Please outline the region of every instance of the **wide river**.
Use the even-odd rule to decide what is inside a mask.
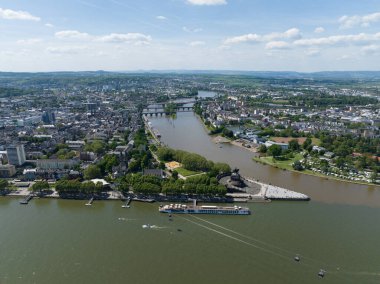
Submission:
[[[160,131],[164,142],[173,147],[196,152],[216,161],[225,161],[241,169],[243,174],[309,194],[313,200],[309,202],[280,202],[248,204],[254,214],[247,216],[188,216],[174,216],[171,222],[167,215],[158,213],[158,204],[132,203],[130,209],[122,209],[120,201],[95,201],[93,206],[85,206],[83,201],[34,199],[27,206],[21,206],[15,198],[0,198],[0,283],[205,283],[321,283],[380,283],[380,221],[379,189],[330,181],[276,170],[250,161],[253,154],[243,149],[226,145],[221,148],[213,143],[196,116],[191,113],[180,113],[175,121],[165,118],[153,118],[152,122]],[[319,279],[317,273],[321,268],[327,271],[324,279]],[[298,253],[302,260],[298,264],[292,258]],[[149,229],[142,228],[144,224],[155,225]]]

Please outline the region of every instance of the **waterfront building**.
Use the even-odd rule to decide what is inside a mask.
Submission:
[[[15,175],[16,174],[16,170],[14,165],[7,164],[9,165],[0,165],[0,178],[9,178]]]
[[[25,169],[23,170],[24,180],[34,181],[36,179],[37,169]]]
[[[8,147],[7,148],[7,153],[9,164],[17,166],[20,166],[24,164],[26,160],[26,157],[24,147],[21,143],[20,145],[12,145]]]
[[[266,141],[265,144],[266,147],[268,148],[273,145],[277,145],[281,147],[282,150],[287,150],[289,146],[288,143],[282,143],[271,141]]]

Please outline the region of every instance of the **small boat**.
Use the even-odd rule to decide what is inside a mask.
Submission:
[[[325,276],[325,271],[322,269],[321,268],[318,274],[319,277],[322,278]]]
[[[170,218],[173,216],[170,214],[167,216]]]
[[[145,224],[141,226],[143,227],[141,228],[148,229],[153,227],[149,224]]]
[[[297,254],[294,258],[295,261],[298,262],[301,260],[299,256]]]
[[[125,208],[130,208],[130,206],[128,205],[123,205],[120,207]]]

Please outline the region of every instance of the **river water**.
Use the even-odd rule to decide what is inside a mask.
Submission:
[[[197,118],[191,113],[180,113],[175,120],[155,117],[152,122],[159,130],[165,143],[173,147],[196,152],[216,161],[227,161],[233,166],[239,167],[243,174],[309,194],[313,200],[309,202],[280,202],[248,204],[254,214],[249,216],[175,215],[171,222],[166,214],[158,213],[158,204],[145,204],[134,202],[129,209],[121,208],[121,201],[95,201],[92,206],[85,206],[83,201],[35,199],[25,206],[20,206],[16,198],[0,197],[0,283],[202,283],[321,283],[380,283],[380,214],[378,189],[336,182],[289,173],[256,164],[251,159],[252,154],[246,150],[226,145],[221,148],[210,140]],[[318,278],[317,273],[322,268],[328,272],[323,280]],[[301,262],[297,263],[292,258],[297,254],[301,254]],[[145,224],[155,225],[150,229],[141,228]]]
[[[157,128],[162,136],[161,141],[165,144],[171,147],[197,153],[211,160],[230,164],[230,166],[239,168],[243,175],[269,183],[307,194],[312,200],[328,203],[333,203],[357,205],[363,205],[375,207],[380,207],[380,187],[368,185],[364,185],[342,182],[334,180],[306,175],[300,173],[285,171],[257,163],[252,160],[254,153],[242,148],[228,144],[224,144],[221,148],[219,144],[215,144],[205,130],[202,123],[198,117],[193,113],[178,113],[176,119],[164,117],[156,117],[150,118],[153,127]]]

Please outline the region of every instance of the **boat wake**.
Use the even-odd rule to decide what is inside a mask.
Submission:
[[[131,221],[135,221],[138,219],[134,219],[128,218],[120,217],[116,220],[121,221],[126,221],[124,222]]]
[[[154,225],[146,224],[142,225],[142,228],[145,229],[156,229],[156,230],[160,229],[164,229],[167,227],[162,227]]]
[[[300,255],[296,252],[294,252],[249,236],[220,225],[204,219],[193,215],[189,215],[194,219],[192,220],[182,216],[180,217],[193,224],[215,233],[243,244],[254,248],[288,261],[292,261],[294,255]],[[336,277],[349,281],[353,281],[354,280],[344,277],[350,275],[380,277],[380,272],[371,272],[351,271],[342,269],[338,266],[329,264],[325,262],[302,255],[302,260],[306,260],[306,262],[298,262],[298,264],[311,269],[315,269],[318,267],[322,267],[329,271],[323,271],[328,274],[332,274]]]

